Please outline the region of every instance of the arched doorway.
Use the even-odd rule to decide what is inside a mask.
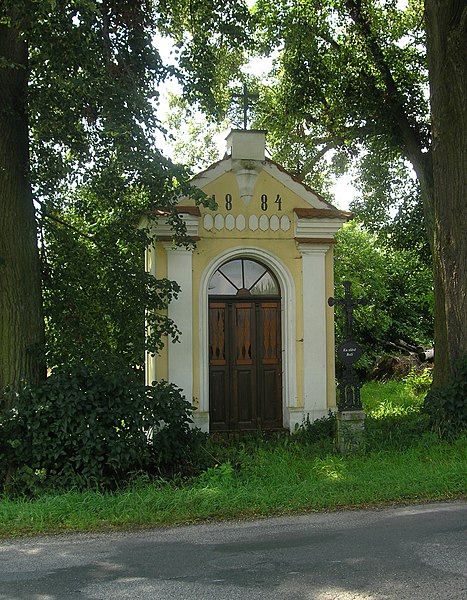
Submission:
[[[253,430],[260,429],[277,429],[282,427],[282,392],[281,297],[279,285],[275,276],[266,266],[249,258],[236,258],[221,265],[213,274],[208,284],[209,306],[209,410],[211,431]]]

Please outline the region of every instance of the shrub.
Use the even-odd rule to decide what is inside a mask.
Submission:
[[[428,413],[434,430],[442,437],[453,437],[467,428],[467,353],[464,353],[453,366],[453,372],[450,382],[444,387],[431,389],[428,393],[425,399],[423,408]]]
[[[154,472],[178,469],[189,456],[197,435],[190,429],[191,407],[177,387],[166,382],[159,382],[150,387],[142,385],[141,374],[130,369],[108,372],[91,371],[82,365],[71,368],[59,368],[42,384],[23,388],[15,400],[15,405],[0,424],[1,457],[10,464],[8,479],[18,484],[12,487],[29,489],[36,473],[41,473],[41,479],[59,487],[112,487],[126,480],[130,474],[139,471]]]
[[[406,384],[412,391],[416,395],[426,394],[429,390],[431,386],[432,382],[432,368],[425,368],[422,370],[412,369],[410,373],[403,380]]]
[[[313,443],[334,440],[337,432],[337,423],[336,414],[331,411],[329,411],[327,416],[311,421],[308,416],[301,425],[297,427],[295,433],[296,439],[308,443]]]

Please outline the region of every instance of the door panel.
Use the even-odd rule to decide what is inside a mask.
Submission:
[[[233,387],[232,394],[231,429],[256,429],[256,410],[255,343],[254,337],[255,327],[255,320],[254,305],[250,302],[236,302],[230,304],[230,312],[232,323],[229,333],[234,351],[230,366]]]
[[[232,401],[231,422],[231,428],[238,429],[251,429],[256,427],[256,414],[254,402],[255,398],[252,371],[240,369],[236,371]]]
[[[259,309],[260,323],[258,334],[260,340],[261,358],[258,370],[259,380],[261,384],[261,389],[259,395],[259,401],[261,405],[261,426],[266,429],[282,427],[282,392],[281,377],[282,371],[281,358],[282,352],[280,314],[280,301],[262,302]]]
[[[224,301],[210,300],[209,308],[210,390],[210,422],[212,431],[267,429],[282,427],[281,345],[280,308],[280,300],[268,301],[257,299],[242,299],[230,297]]]
[[[211,420],[216,429],[220,429],[224,430],[229,428],[227,411],[228,403],[223,400],[227,398],[228,388],[226,374],[225,372],[218,370],[212,370],[210,377],[210,382],[211,398],[216,401],[211,402],[210,410],[211,414]]]
[[[213,429],[220,430],[229,430],[229,424],[228,408],[229,404],[229,373],[226,355],[225,335],[226,309],[225,303],[210,303],[209,312],[209,351],[210,355],[209,360],[210,364],[209,371],[210,403],[210,418]]]

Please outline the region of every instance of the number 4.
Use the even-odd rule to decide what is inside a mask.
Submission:
[[[278,205],[278,211],[281,211],[282,201],[281,196],[278,194],[276,199],[274,203]]]

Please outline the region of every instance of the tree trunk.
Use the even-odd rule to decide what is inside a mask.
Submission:
[[[13,27],[0,25],[0,228],[0,389],[6,386],[17,387],[21,381],[35,382],[44,376],[44,326],[42,314],[40,271],[34,210],[29,174],[28,126],[26,109],[27,95],[27,45]]]
[[[427,52],[430,82],[432,126],[432,150],[434,193],[434,266],[435,288],[435,359],[434,386],[443,386],[449,378],[453,363],[467,348],[467,200],[466,196],[467,152],[467,105],[466,101],[467,81],[467,9],[464,0],[425,0],[425,10],[427,41]]]

